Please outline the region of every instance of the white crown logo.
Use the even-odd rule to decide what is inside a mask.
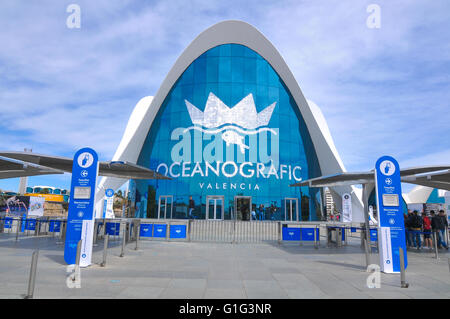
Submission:
[[[225,124],[234,124],[246,129],[252,130],[262,126],[267,126],[269,122],[276,104],[276,102],[273,103],[260,112],[257,112],[252,94],[248,95],[244,98],[232,108],[231,108],[226,105],[215,95],[211,92],[209,95],[204,112],[201,111],[187,100],[185,102],[188,111],[193,124],[199,125],[209,129],[218,127]]]

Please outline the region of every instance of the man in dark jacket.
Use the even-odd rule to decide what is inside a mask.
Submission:
[[[418,215],[418,211],[416,210],[415,209],[409,221],[409,225],[412,233],[412,236],[414,247],[417,247],[417,249],[421,249],[421,239],[420,234],[422,227],[422,218]]]
[[[445,231],[448,227],[448,223],[447,219],[443,210],[441,210],[440,209],[438,217],[433,214],[431,223],[432,229],[435,232],[438,246],[439,249],[442,246],[448,250],[448,247],[445,240],[444,239],[445,235]]]

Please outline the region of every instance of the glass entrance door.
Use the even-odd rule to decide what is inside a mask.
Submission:
[[[285,198],[285,220],[288,221],[299,221],[298,210],[298,199],[296,198]]]
[[[159,197],[158,206],[158,219],[171,219],[172,217],[173,203],[173,196],[171,195],[162,195]]]
[[[223,220],[224,218],[224,196],[222,195],[208,195],[206,198],[206,219]]]
[[[235,216],[236,220],[248,221],[252,220],[251,216],[252,200],[251,196],[235,196],[234,200],[235,212]]]

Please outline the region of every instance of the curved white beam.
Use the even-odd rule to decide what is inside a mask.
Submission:
[[[254,27],[247,23],[240,21],[231,20],[215,24],[197,36],[176,61],[164,80],[161,86],[152,100],[144,98],[137,105],[136,117],[134,110],[123,139],[115,155],[113,160],[126,160],[135,164],[148,132],[159,109],[175,83],[190,64],[206,51],[217,46],[225,44],[240,44],[249,48],[261,55],[274,69],[288,88],[297,105],[306,124],[316,151],[322,175],[329,175],[346,171],[330,138],[330,134],[322,116],[317,111],[318,107],[313,106],[314,113],[302,93],[298,84],[284,60],[276,49],[265,36]],[[354,201],[354,214],[359,216],[354,216],[355,221],[363,221],[362,204],[349,186],[335,187],[335,190],[341,194],[345,192],[351,193]],[[106,178],[101,181],[100,187],[105,188],[111,188],[120,187],[119,182]],[[97,199],[101,200],[104,194],[98,194]],[[135,127],[134,132],[127,129],[131,126]],[[322,126],[327,133],[322,133]]]

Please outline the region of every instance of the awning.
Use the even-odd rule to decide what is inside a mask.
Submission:
[[[402,182],[426,186],[441,189],[450,190],[450,166],[446,165],[442,165],[438,166],[426,166],[401,169],[400,173]],[[333,175],[319,177],[310,179],[290,185],[293,187],[303,186],[314,187],[324,187],[341,186],[359,184],[374,183],[374,170],[364,172],[346,172]]]
[[[172,179],[147,168],[128,162],[111,161],[103,162],[99,162],[99,176],[107,176],[128,179]],[[7,158],[35,164],[46,168],[64,172],[71,173],[72,169],[73,159],[65,157],[45,155],[27,152],[0,152],[0,156]],[[27,176],[33,176],[31,175],[17,175],[4,178]],[[36,175],[43,175],[44,173]]]
[[[9,159],[0,158],[0,179],[12,178],[29,176],[33,176],[55,174],[64,174],[64,171],[54,169],[32,164],[16,162]]]

